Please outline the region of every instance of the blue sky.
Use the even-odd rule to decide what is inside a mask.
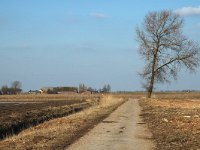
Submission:
[[[108,83],[111,85],[113,90],[141,90],[141,81],[138,73],[142,70],[143,62],[137,51],[137,43],[135,40],[135,30],[136,26],[141,24],[144,17],[149,11],[157,11],[165,9],[176,11],[185,18],[184,29],[184,33],[191,39],[198,41],[200,36],[200,0],[155,0],[151,1],[127,0],[110,1],[102,0],[58,0],[60,1],[52,0],[0,0],[0,63],[1,67],[0,74],[0,86],[5,85],[10,85],[12,81],[17,80],[21,81],[23,86],[23,90],[36,89],[45,86],[78,86],[79,83],[84,83],[89,86],[99,88]],[[184,69],[179,75],[180,79],[169,84],[157,86],[158,89],[168,90],[191,89],[195,89],[200,90],[200,69],[194,74],[186,73]]]

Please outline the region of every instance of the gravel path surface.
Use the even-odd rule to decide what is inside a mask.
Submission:
[[[71,150],[150,150],[154,149],[154,145],[151,139],[151,134],[147,128],[148,127],[144,124],[139,116],[141,110],[137,99],[130,99],[116,110],[107,118],[100,123],[84,136],[82,137],[69,147],[66,149]]]

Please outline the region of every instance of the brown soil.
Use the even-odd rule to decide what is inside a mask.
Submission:
[[[0,139],[2,139],[9,135],[15,134],[20,132],[22,130],[31,126],[36,125],[50,119],[64,116],[72,113],[79,110],[80,109],[93,105],[82,100],[68,100],[46,101],[48,100],[42,101],[42,100],[38,102],[30,101],[22,101],[16,100],[13,102],[14,101],[10,101],[6,100],[8,101],[1,101],[0,104]]]
[[[190,101],[187,96],[185,99],[181,98],[173,99],[146,99],[140,99],[140,105],[142,106],[143,110],[141,115],[146,123],[147,123],[149,128],[153,134],[153,138],[155,139],[157,145],[157,149],[168,150],[200,150],[200,100],[195,97]]]

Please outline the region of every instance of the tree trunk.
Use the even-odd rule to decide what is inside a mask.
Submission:
[[[151,96],[153,89],[154,80],[155,79],[151,79],[152,82],[150,82],[150,87],[149,85],[147,97],[150,98],[151,98]],[[155,75],[152,75],[153,78],[155,78],[153,76]]]
[[[147,97],[150,98],[151,98],[151,95],[153,91],[154,84],[155,74],[155,70],[154,72],[155,68],[155,65],[157,57],[157,52],[156,50],[156,55],[154,55],[153,63],[152,66],[152,70],[150,84],[148,90],[148,92]]]

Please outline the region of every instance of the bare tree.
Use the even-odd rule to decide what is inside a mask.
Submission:
[[[22,85],[20,81],[13,81],[11,87],[11,89],[14,91],[12,92],[16,94],[21,92],[22,91],[21,87]]]
[[[1,90],[2,94],[9,94],[9,89],[7,85],[3,85],[5,86],[2,86]]]
[[[102,92],[109,93],[111,90],[111,86],[108,84],[107,84],[103,86]]]
[[[81,93],[87,91],[87,86],[84,85],[86,84],[79,84],[79,93]]]
[[[13,81],[12,84],[12,88],[16,89],[20,89],[22,85],[20,81]]]
[[[148,93],[148,97],[150,98],[154,87],[154,83],[159,83],[170,82],[171,77],[176,80],[178,72],[182,66],[186,67],[189,71],[195,71],[199,64],[199,54],[200,48],[198,44],[192,41],[187,38],[182,34],[183,22],[183,18],[176,14],[170,11],[162,11],[160,12],[151,12],[147,14],[141,27],[136,29],[137,39],[139,43],[139,51],[140,55],[144,58],[145,62],[145,66],[141,74],[142,78],[146,80],[144,86]]]

